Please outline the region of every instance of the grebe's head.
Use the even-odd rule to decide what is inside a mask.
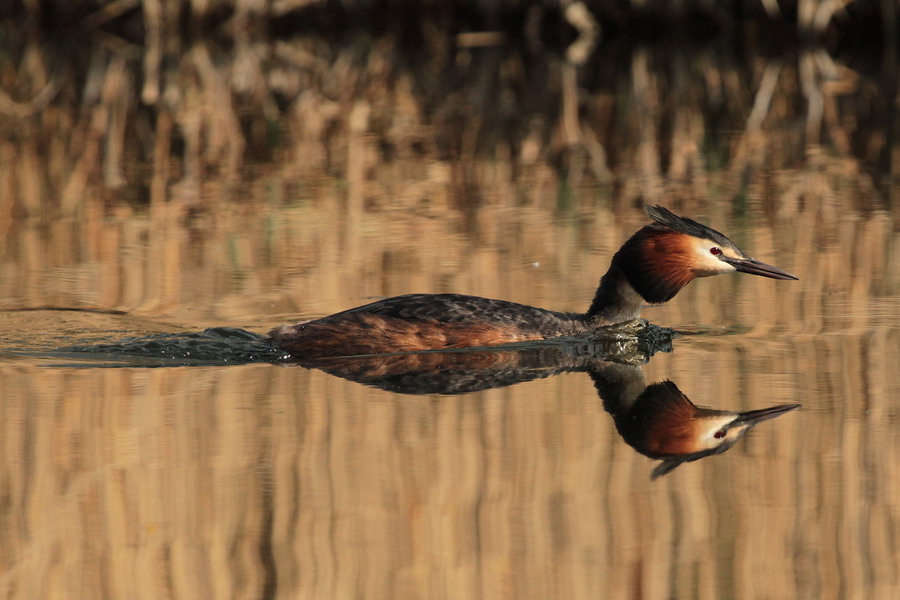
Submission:
[[[702,277],[737,271],[777,279],[799,279],[790,273],[751,258],[722,233],[689,218],[679,216],[660,206],[653,206],[646,209],[648,215],[654,222],[635,233],[623,246],[617,254],[615,259],[631,285],[649,303],[659,303],[666,302],[676,295],[679,290],[696,277]]]
[[[664,461],[653,471],[652,478],[664,475],[682,464],[727,451],[751,429],[761,422],[781,415],[798,408],[800,404],[788,404],[744,412],[723,411],[697,407],[670,380],[648,386],[626,417],[617,421],[617,426],[627,442],[644,455]]]

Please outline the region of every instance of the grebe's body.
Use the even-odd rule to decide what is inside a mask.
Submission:
[[[643,304],[665,303],[694,278],[738,271],[779,279],[798,279],[785,271],[750,258],[724,235],[691,219],[680,217],[656,205],[646,210],[654,222],[642,228],[626,241],[613,258],[609,270],[602,278],[594,299],[586,313],[565,313],[499,300],[455,294],[412,294],[388,298],[311,321],[278,327],[269,333],[273,345],[298,356],[340,356],[488,346],[576,334],[638,318]]]
[[[428,349],[447,349],[490,346],[507,343],[536,340],[585,332],[607,323],[596,323],[585,314],[562,313],[516,303],[473,296],[453,294],[410,294],[385,299],[315,320],[294,325],[285,325],[269,333],[278,346],[293,353],[308,356],[335,356],[349,352],[354,355],[412,351]]]

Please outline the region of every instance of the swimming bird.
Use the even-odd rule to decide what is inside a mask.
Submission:
[[[278,327],[269,332],[269,340],[275,346],[295,356],[313,357],[358,355],[489,346],[578,334],[639,318],[642,305],[668,302],[694,278],[734,272],[741,272],[782,280],[799,279],[790,273],[752,258],[723,234],[690,218],[679,216],[659,205],[645,209],[652,222],[634,233],[613,256],[609,269],[601,279],[593,301],[586,313],[566,313],[500,300],[457,294],[409,294],[384,299],[317,319]]]

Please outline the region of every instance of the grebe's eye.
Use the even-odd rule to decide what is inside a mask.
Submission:
[[[717,247],[713,247],[709,250],[712,255],[717,256],[721,255],[722,253],[721,249]]]
[[[719,439],[724,438],[726,434],[726,430],[725,429],[721,429],[721,430],[716,431],[714,435],[714,438]]]

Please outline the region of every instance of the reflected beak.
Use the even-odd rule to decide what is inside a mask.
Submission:
[[[772,419],[786,413],[796,409],[802,406],[798,403],[779,405],[767,408],[749,411],[740,414],[733,424],[748,424],[752,426],[766,420]]]
[[[736,259],[728,258],[721,259],[734,266],[737,271],[782,280],[798,280],[798,277],[774,266],[759,261],[751,258]]]

